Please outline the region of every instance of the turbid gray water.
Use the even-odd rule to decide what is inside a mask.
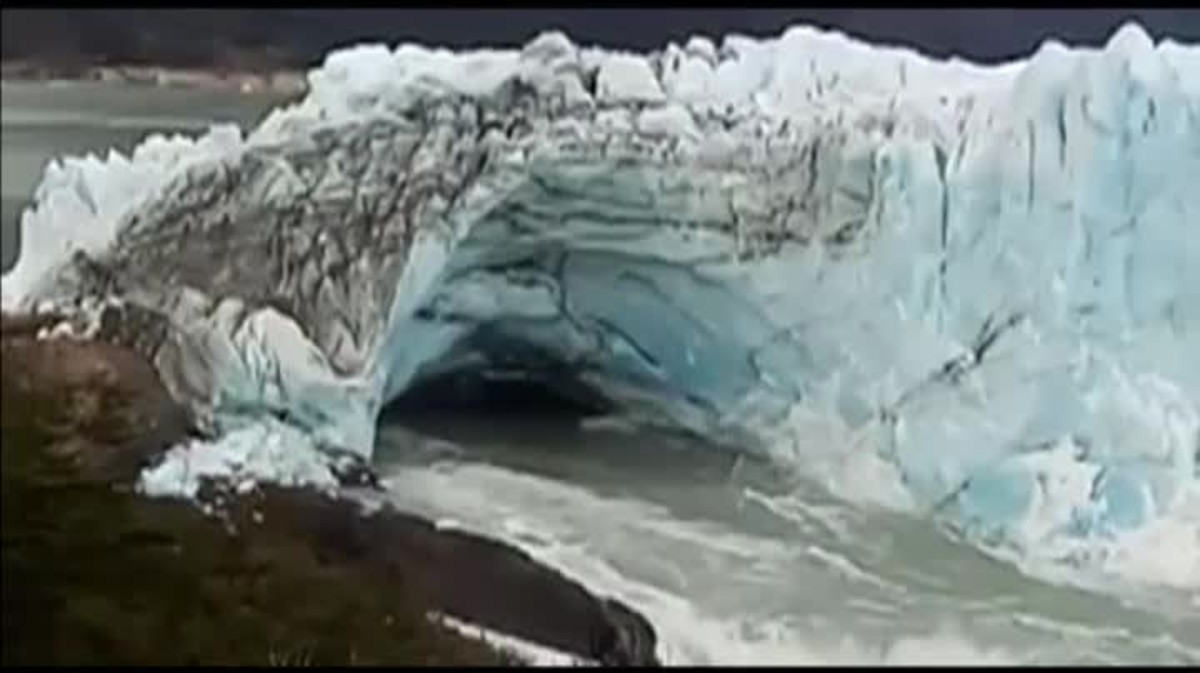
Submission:
[[[659,630],[667,661],[689,663],[1200,663],[1200,590],[1186,589],[1085,590],[1034,578],[957,540],[931,519],[836,498],[817,480],[790,474],[692,439],[652,433],[597,419],[577,424],[546,415],[486,415],[465,410],[437,414],[427,410],[384,426],[375,456],[391,500],[406,508],[515,543],[599,591],[613,593],[645,612]],[[277,100],[228,92],[149,89],[115,84],[5,84],[3,88],[3,260],[6,269],[15,255],[15,225],[49,159],[58,155],[128,149],[149,133],[198,132],[214,121],[251,124]],[[870,473],[859,478],[870,488]]]

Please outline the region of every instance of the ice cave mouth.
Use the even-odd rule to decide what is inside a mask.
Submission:
[[[783,409],[795,396],[769,385],[780,328],[766,313],[732,251],[738,247],[734,230],[708,221],[691,203],[673,203],[654,169],[641,165],[583,164],[533,164],[519,186],[469,220],[462,237],[451,243],[416,244],[397,290],[399,310],[393,312],[382,347],[384,372],[381,416],[411,415],[432,409],[488,415],[496,413],[537,413],[552,417],[617,416],[635,425],[747,446],[756,440],[748,428],[760,420],[741,416],[750,397],[757,411]]]
[[[424,379],[411,386],[382,410],[376,422],[380,430],[397,427],[423,436],[452,442],[485,445],[498,440],[525,445],[549,440],[570,450],[577,446],[586,427],[587,420],[610,415],[615,409],[614,404],[561,370],[554,372],[510,369],[464,368]]]
[[[707,260],[714,249],[732,244],[724,235],[697,237],[684,227],[660,227],[653,213],[631,208],[621,226],[596,221],[596,217],[563,216],[581,207],[582,198],[532,199],[541,208],[508,208],[476,222],[466,237],[453,247],[411,311],[390,326],[385,351],[390,356],[380,421],[432,412],[470,413],[479,416],[541,415],[548,421],[601,415],[618,417],[634,425],[748,447],[755,441],[739,411],[750,396],[761,409],[769,406],[763,399],[792,400],[765,384],[763,344],[771,344],[778,330],[736,275],[720,275]]]
[[[425,416],[466,415],[485,418],[499,417],[514,420],[525,418],[538,421],[574,425],[586,419],[606,415],[615,411],[615,405],[596,391],[581,384],[567,372],[542,372],[514,369],[505,370],[467,368],[444,373],[418,381],[384,407],[380,415],[380,423],[393,422],[408,425],[419,423]]]
[[[391,388],[379,416],[379,423],[419,424],[428,416],[467,415],[507,422],[522,417],[544,424],[575,426],[588,417],[616,416],[637,425],[701,436],[717,435],[730,402],[755,386],[756,376],[736,326],[726,323],[723,330],[704,317],[713,305],[746,305],[728,286],[698,277],[694,269],[660,259],[645,257],[620,246],[604,249],[543,245],[522,248],[490,245],[486,222],[449,260],[426,300],[392,334],[396,343],[429,345],[425,348],[406,348],[393,366]]]

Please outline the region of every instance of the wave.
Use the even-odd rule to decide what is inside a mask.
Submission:
[[[310,75],[307,99],[273,113],[247,137],[226,126],[197,139],[153,137],[127,157],[65,159],[50,166],[22,223],[24,250],[2,285],[5,308],[110,297],[161,316],[168,334],[151,353],[169,388],[219,435],[268,417],[308,435],[314,447],[371,454],[380,409],[419,382],[464,371],[538,379],[565,395],[585,389],[639,422],[690,431],[819,477],[843,495],[938,516],[982,547],[1051,566],[1127,574],[1186,587],[1200,586],[1200,527],[1193,496],[1200,476],[1200,361],[1193,348],[1200,309],[1200,201],[1192,180],[1200,166],[1200,49],[1168,42],[1155,45],[1139,27],[1128,24],[1098,51],[1047,43],[1029,60],[988,68],[869,45],[801,26],[772,41],[694,39],[645,56],[577,47],[561,34],[545,34],[520,50],[453,52],[410,45],[357,47],[333,53]],[[1166,544],[1151,578],[1136,549]]]

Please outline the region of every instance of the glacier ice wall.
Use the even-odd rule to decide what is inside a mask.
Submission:
[[[1190,550],[1177,577],[1200,585],[1200,357],[1195,349],[1200,293],[1200,48],[1152,40],[1131,24],[1096,51],[1046,43],[1030,60],[987,68],[859,43],[831,33],[796,27],[775,40],[695,38],[647,56],[576,47],[562,34],[544,34],[519,51],[448,52],[411,45],[357,47],[333,53],[311,76],[307,99],[270,115],[246,140],[220,129],[197,141],[151,139],[129,159],[69,159],[51,167],[23,224],[27,249],[2,285],[5,306],[113,294],[162,314],[173,328],[152,354],[169,387],[220,429],[236,429],[266,412],[309,433],[322,445],[370,453],[375,414],[420,378],[463,367],[513,371],[599,392],[633,415],[714,435],[804,469],[858,469],[864,451],[888,465],[914,506],[948,517],[979,539],[1077,561],[1090,555],[1115,563],[1117,541],[1170,520]]]

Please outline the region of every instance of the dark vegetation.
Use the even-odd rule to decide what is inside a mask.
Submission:
[[[126,351],[97,343],[32,340],[36,323],[5,320],[2,340],[2,478],[3,644],[3,664],[259,664],[384,664],[467,665],[515,663],[515,659],[428,622],[420,591],[400,568],[365,567],[319,547],[296,532],[287,511],[264,502],[265,494],[230,507],[223,516],[210,517],[188,503],[144,499],[131,491],[133,475],[158,447],[144,440],[150,427],[171,422],[164,392],[146,377],[154,374]]]

